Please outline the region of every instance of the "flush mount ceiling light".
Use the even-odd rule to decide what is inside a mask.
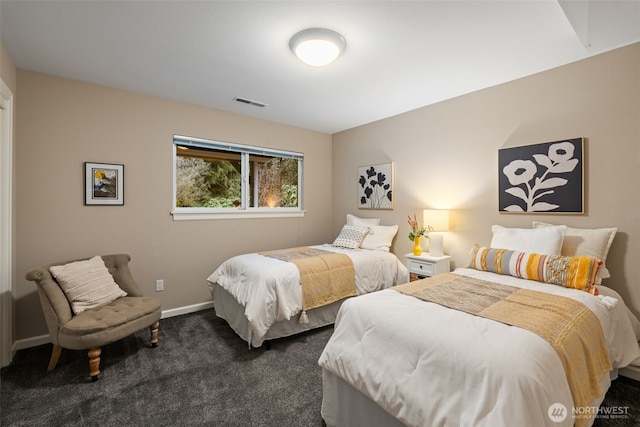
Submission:
[[[342,52],[346,46],[345,40],[341,35],[334,31],[321,28],[309,28],[301,31],[295,34],[290,40],[289,45],[294,54],[303,62],[309,65],[317,67],[327,65],[334,61]]]

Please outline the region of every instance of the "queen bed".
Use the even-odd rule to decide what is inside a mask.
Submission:
[[[525,231],[528,243],[511,245],[510,239],[525,229],[511,229],[505,241],[497,228],[489,248],[474,247],[468,268],[458,268],[454,272],[414,282],[349,300],[340,308],[333,333],[319,360],[323,379],[322,416],[328,426],[424,426],[428,425],[497,426],[579,426],[590,425],[618,368],[640,363],[640,324],[615,291],[597,283],[607,276],[603,263],[610,241],[600,259],[581,255],[586,247],[573,249],[574,255],[561,256],[562,240],[557,248],[539,248],[555,255],[541,256],[534,252],[491,248],[495,244],[531,248],[531,244],[548,244],[550,233],[568,234],[567,245],[576,229],[547,230],[538,241]],[[558,315],[559,322],[549,322]]]
[[[226,260],[206,279],[213,298],[216,315],[226,320],[235,332],[252,347],[260,347],[264,341],[287,336],[333,323],[341,304],[349,297],[374,292],[408,281],[408,271],[395,255],[389,251],[398,226],[382,226],[374,222],[380,220],[363,219],[348,215],[347,222],[333,243],[239,255]]]

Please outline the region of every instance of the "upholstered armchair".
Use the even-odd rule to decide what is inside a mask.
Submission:
[[[159,322],[161,315],[161,304],[156,298],[142,296],[137,284],[132,276],[128,264],[131,258],[126,254],[117,254],[51,264],[31,271],[26,276],[27,280],[36,282],[41,303],[53,347],[48,372],[54,369],[63,348],[75,350],[88,350],[89,364],[89,374],[95,382],[100,372],[100,363],[101,347],[130,335],[149,326],[151,334],[151,347],[157,347]],[[85,301],[78,302],[78,291],[74,297],[74,287],[60,271],[70,266],[85,265],[91,262],[98,262],[102,269],[101,276],[107,276],[115,292],[105,298],[116,298],[106,303],[98,298],[98,307],[91,307],[86,298],[87,292],[83,287],[80,297],[85,296]],[[88,277],[85,271],[79,280],[82,286],[97,282],[94,278]],[[95,302],[96,298],[92,297],[88,301]],[[99,263],[100,257],[105,265]],[[121,296],[125,291],[127,296]],[[93,268],[91,274],[97,269]],[[112,282],[109,275],[113,277]]]

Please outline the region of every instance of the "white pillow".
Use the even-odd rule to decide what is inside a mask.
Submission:
[[[492,229],[493,235],[490,246],[493,248],[513,250],[522,252],[552,255],[560,255],[564,237],[567,227],[565,226],[556,226],[532,229],[508,228],[493,224]]]
[[[74,313],[78,314],[86,310],[98,307],[109,303],[116,299],[128,295],[116,283],[100,256],[96,256],[88,260],[78,261],[63,265],[51,266],[49,270],[64,292],[71,306]]]
[[[582,229],[578,228],[567,227],[561,251],[562,256],[588,256],[600,259],[601,261],[605,262],[611,245],[617,232],[617,228]],[[533,221],[533,228],[540,228],[551,227],[554,225],[541,222]]]
[[[347,225],[365,225],[363,226],[379,225],[381,220],[379,219],[381,218],[361,218],[347,213],[346,217],[347,221]]]
[[[370,231],[365,237],[360,246],[362,249],[377,250],[389,252],[393,239],[397,233],[398,229],[398,225],[390,226],[378,226],[374,225],[370,227]]]
[[[366,235],[369,231],[369,227],[346,225],[344,225],[339,235],[335,240],[331,246],[353,249],[358,249]]]

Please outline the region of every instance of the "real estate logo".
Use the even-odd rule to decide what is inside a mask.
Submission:
[[[604,406],[600,407],[596,406],[590,406],[572,407],[570,414],[566,406],[561,403],[554,403],[548,407],[548,416],[550,420],[556,423],[561,423],[570,415],[574,420],[581,419],[592,419],[596,418],[611,419],[629,419],[629,406],[616,406],[610,407]]]
[[[568,415],[568,411],[565,405],[561,403],[553,403],[548,409],[548,416],[550,420],[556,423],[561,423],[566,419]]]

